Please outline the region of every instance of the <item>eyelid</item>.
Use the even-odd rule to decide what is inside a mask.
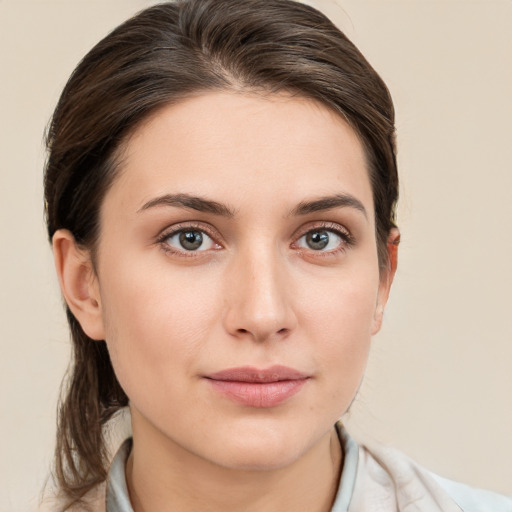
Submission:
[[[295,232],[293,238],[296,240],[300,238],[311,231],[322,229],[328,231],[332,231],[338,234],[348,241],[352,241],[353,237],[350,231],[344,226],[338,223],[330,221],[315,221],[302,226]]]

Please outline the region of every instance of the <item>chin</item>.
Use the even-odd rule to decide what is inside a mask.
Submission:
[[[221,466],[230,469],[242,471],[268,471],[280,469],[288,466],[292,464],[300,457],[300,453],[283,450],[277,454],[275,450],[265,448],[261,446],[256,450],[247,449],[245,450],[238,450],[230,456],[230,454],[224,454],[218,458],[217,463]]]
[[[246,431],[241,433],[234,430],[230,432],[230,437],[216,443],[215,452],[210,454],[209,458],[224,468],[251,471],[265,471],[279,469],[291,465],[305,453],[315,443],[315,439],[304,439],[296,432],[290,435],[290,428],[284,429],[268,429],[260,428],[250,432]]]

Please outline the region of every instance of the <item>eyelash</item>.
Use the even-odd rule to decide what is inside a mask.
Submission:
[[[291,245],[300,253],[308,252],[316,257],[332,257],[344,252],[350,247],[354,245],[355,241],[353,237],[349,231],[340,225],[332,222],[320,222],[309,226],[305,229],[301,229],[299,236],[294,236],[295,240]],[[223,246],[216,240],[220,237],[213,233],[211,229],[202,224],[196,223],[187,223],[173,226],[171,229],[166,230],[156,239],[156,243],[161,247],[164,252],[183,257],[201,257],[203,252],[209,252],[209,250],[197,251],[178,250],[169,245],[166,241],[171,237],[183,232],[190,231],[197,231],[205,234],[218,246],[215,250],[219,250]],[[339,246],[335,249],[328,251],[309,249],[297,246],[298,241],[308,234],[317,231],[326,231],[339,236],[342,241]]]

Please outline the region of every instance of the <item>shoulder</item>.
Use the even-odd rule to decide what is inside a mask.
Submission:
[[[354,493],[354,503],[360,502],[365,503],[371,496],[376,503],[389,503],[390,509],[406,512],[432,512],[436,511],[451,512],[512,512],[512,498],[492,492],[479,489],[443,478],[423,468],[407,456],[396,450],[383,447],[373,447],[359,446],[359,453],[358,476]],[[353,510],[372,510],[369,506],[358,507]]]
[[[486,490],[471,487],[467,485],[444,478],[434,474],[430,473],[432,477],[446,493],[450,495],[453,500],[460,506],[463,511],[474,512],[512,512],[512,496],[508,497],[497,493]]]
[[[344,455],[344,459],[339,490],[333,512],[359,512],[363,511],[398,512],[512,512],[512,496],[504,496],[493,492],[475,488],[438,476],[427,470],[399,451],[391,448],[380,446],[367,446],[356,443],[348,434],[341,423],[337,423],[337,428]]]

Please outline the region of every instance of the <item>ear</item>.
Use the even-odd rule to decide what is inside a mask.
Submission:
[[[105,338],[98,282],[92,263],[89,252],[79,247],[70,231],[61,229],[55,232],[52,240],[55,265],[62,293],[69,308],[80,324],[86,335],[95,340],[101,340]]]
[[[390,232],[387,242],[387,247],[388,261],[387,268],[381,272],[377,301],[372,330],[372,335],[377,334],[381,328],[384,311],[389,295],[392,283],[396,272],[397,266],[398,248],[400,241],[400,233],[397,228],[393,228]]]

